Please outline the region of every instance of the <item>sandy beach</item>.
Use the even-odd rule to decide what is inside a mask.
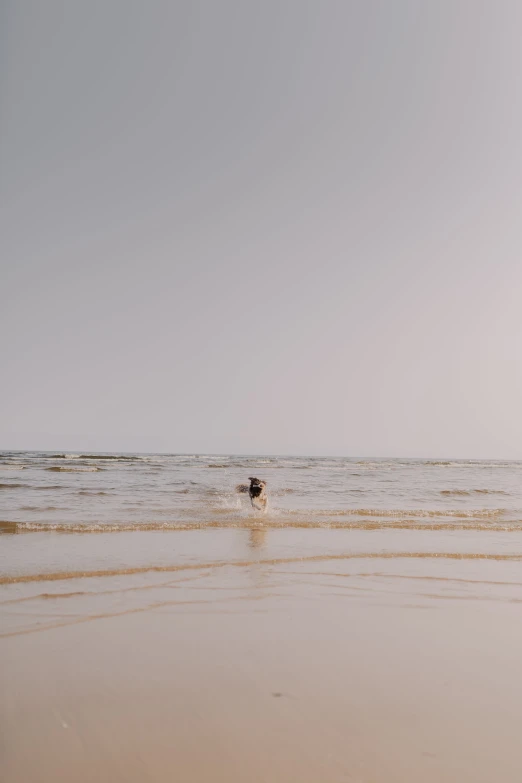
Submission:
[[[228,2],[22,0],[2,3],[1,179],[0,588],[0,783],[522,783],[522,262],[522,1],[423,0]]]
[[[522,0],[229,1],[113,0],[109,2],[27,0],[2,3],[1,255],[0,512],[0,783],[522,783],[522,219]]]
[[[519,669],[522,652],[520,553],[506,552],[501,540],[474,548],[437,535],[438,552],[396,540],[357,531],[267,531],[256,529],[83,535],[48,533],[45,566],[41,534],[4,535],[7,568],[0,584],[2,783],[66,781],[309,781],[407,782],[521,780],[522,764],[518,750],[518,731],[522,717],[522,680]],[[22,568],[16,554],[22,550],[31,570]]]

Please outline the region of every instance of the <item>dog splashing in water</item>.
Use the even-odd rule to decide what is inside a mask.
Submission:
[[[250,485],[248,491],[252,506],[254,509],[265,511],[267,505],[266,482],[253,477],[249,477]]]
[[[241,493],[248,494],[253,508],[257,510],[266,510],[267,502],[268,499],[266,491],[266,481],[258,479],[254,477],[249,477],[250,485],[246,484],[240,484],[236,486],[236,492]]]

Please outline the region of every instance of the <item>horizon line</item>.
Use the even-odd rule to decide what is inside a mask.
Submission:
[[[235,457],[262,457],[285,458],[308,458],[331,459],[390,460],[459,461],[463,462],[467,461],[482,462],[492,461],[503,462],[522,462],[522,458],[490,457],[466,457],[442,456],[420,456],[360,455],[313,453],[234,452],[186,451],[179,452],[163,451],[136,451],[73,449],[18,449],[0,448],[0,454],[7,453],[23,453],[60,454],[76,454],[87,457],[91,455],[135,455],[154,456]]]

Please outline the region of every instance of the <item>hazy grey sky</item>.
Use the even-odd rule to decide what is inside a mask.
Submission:
[[[0,448],[20,448],[522,458],[522,3],[517,0],[185,0],[12,0],[1,4],[1,180],[2,211]]]

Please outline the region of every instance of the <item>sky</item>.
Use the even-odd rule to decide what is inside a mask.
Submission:
[[[0,158],[1,236],[0,315],[0,448],[199,453],[294,454],[522,459],[522,4],[516,0],[110,0],[4,0],[0,14]]]

